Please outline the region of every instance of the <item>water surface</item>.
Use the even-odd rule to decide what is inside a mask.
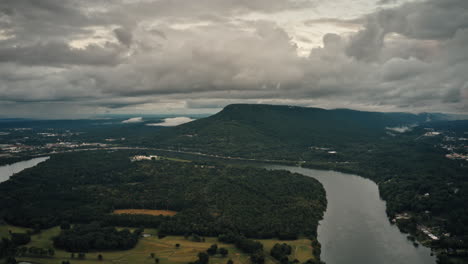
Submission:
[[[34,158],[29,160],[17,162],[12,164],[0,166],[0,183],[5,181],[9,179],[12,175],[21,171],[28,168],[35,166],[39,163],[49,159],[49,157],[37,157],[39,158]]]
[[[312,177],[320,181],[326,190],[328,203],[324,218],[320,223],[318,230],[318,239],[322,246],[321,259],[329,264],[436,264],[435,257],[429,255],[431,250],[421,245],[417,248],[413,246],[412,242],[406,239],[406,235],[401,233],[396,226],[390,224],[385,212],[386,204],[380,198],[377,185],[370,180],[354,175],[330,171],[326,171],[279,165],[264,164],[260,166],[270,169],[282,169]],[[10,165],[0,166],[0,182],[8,180],[12,175],[48,159],[48,156],[15,163]]]
[[[276,165],[265,165],[264,167],[270,169],[283,169],[312,177],[320,181],[326,190],[328,203],[324,218],[320,223],[318,230],[318,239],[322,246],[321,258],[328,264],[430,264],[436,263],[435,257],[430,256],[431,250],[421,245],[417,248],[407,239],[405,234],[401,233],[395,225],[391,225],[386,215],[386,203],[380,199],[378,188],[376,184],[370,180],[354,175],[330,171],[326,171]]]

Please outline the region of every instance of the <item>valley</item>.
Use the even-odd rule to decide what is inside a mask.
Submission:
[[[445,116],[430,114],[376,113],[347,110],[334,110],[281,106],[255,105],[232,105],[215,115],[171,128],[150,128],[142,124],[106,127],[94,127],[92,132],[85,127],[78,129],[87,131],[86,140],[92,139],[100,145],[71,149],[48,149],[19,152],[4,158],[4,162],[36,156],[47,155],[52,157],[47,166],[39,165],[40,174],[50,175],[43,182],[61,181],[48,187],[53,191],[43,197],[31,195],[31,191],[44,185],[35,179],[33,170],[16,179],[0,185],[0,190],[11,190],[13,185],[24,185],[27,181],[35,184],[23,189],[15,187],[22,198],[4,199],[4,218],[7,222],[42,229],[58,225],[64,220],[79,223],[87,223],[97,220],[111,226],[120,226],[157,228],[162,235],[181,235],[193,232],[206,238],[222,234],[219,224],[230,226],[248,238],[258,239],[271,238],[289,239],[305,235],[316,244],[318,223],[325,209],[321,191],[315,193],[318,202],[313,202],[308,206],[318,206],[316,212],[305,212],[297,199],[295,208],[289,203],[268,216],[269,209],[262,203],[251,203],[248,211],[233,207],[224,207],[230,199],[224,195],[236,189],[231,181],[210,183],[214,189],[203,187],[194,177],[193,188],[205,191],[182,196],[186,191],[184,181],[194,173],[224,175],[231,169],[233,180],[241,174],[256,175],[253,171],[249,172],[244,163],[254,166],[259,163],[282,164],[314,169],[339,171],[369,178],[377,184],[380,197],[386,201],[387,221],[395,223],[401,231],[407,233],[409,246],[422,244],[433,249],[440,263],[464,263],[466,252],[466,213],[468,164],[462,157],[467,153],[465,142],[468,125],[467,121],[447,120]],[[186,210],[169,217],[145,215],[105,215],[116,210],[161,210],[156,212],[179,212],[195,200],[193,213]],[[151,175],[159,175],[154,179],[163,179],[166,172],[176,173],[178,178],[153,181]],[[292,225],[281,222],[273,222],[287,215],[295,221]],[[304,190],[294,187],[293,194],[311,198]],[[208,195],[204,192],[217,189],[230,191]],[[126,138],[122,141],[106,141],[110,132],[113,138]],[[243,214],[255,220],[249,222],[235,216]],[[63,173],[72,177],[64,182],[57,176]],[[267,195],[273,204],[283,204],[280,200]],[[53,202],[54,197],[67,197],[60,203]],[[134,155],[148,157],[131,162]],[[40,129],[46,129],[47,123],[40,123]],[[293,184],[289,177],[282,184]],[[241,200],[250,196],[239,193]],[[75,138],[78,146],[84,139]],[[309,221],[303,220],[306,215],[313,217]],[[253,190],[259,191],[260,185],[254,185]],[[14,132],[7,140],[15,140]],[[86,192],[91,199],[83,199]],[[259,214],[259,207],[267,210]],[[45,210],[36,210],[37,205]],[[318,257],[320,251],[312,253]]]

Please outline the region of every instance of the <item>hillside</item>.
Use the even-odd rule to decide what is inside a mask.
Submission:
[[[154,144],[166,148],[245,158],[302,161],[302,167],[341,171],[355,174],[372,179],[379,185],[380,195],[387,203],[387,212],[390,218],[402,213],[408,213],[411,217],[410,221],[397,223],[401,229],[414,235],[418,234],[418,226],[423,225],[438,230],[439,234],[450,233],[450,236],[432,243],[431,246],[442,249],[466,249],[468,241],[468,213],[466,205],[468,201],[468,162],[463,159],[446,158],[452,155],[467,155],[466,139],[468,120],[448,121],[446,116],[439,114],[376,113],[341,109],[331,110],[298,107],[263,105],[230,105],[216,115],[163,131]],[[453,256],[463,256],[463,250]]]
[[[425,122],[432,114],[421,114],[364,112],[345,109],[328,110],[317,108],[295,107],[291,106],[235,104],[227,106],[220,112],[212,116],[179,126],[165,131],[157,136],[154,144],[165,147],[182,148],[195,151],[206,152],[236,156],[256,156],[259,152],[272,154],[277,151],[283,152],[289,150],[295,153],[304,151],[312,146],[331,147],[342,147],[363,142],[375,141],[383,138],[390,137],[386,128],[412,125]],[[283,156],[291,155],[286,152]]]

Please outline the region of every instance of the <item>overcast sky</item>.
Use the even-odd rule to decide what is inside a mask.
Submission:
[[[212,113],[231,103],[267,103],[380,111],[468,113],[468,0],[143,0],[0,0],[0,117],[74,118],[106,113]]]

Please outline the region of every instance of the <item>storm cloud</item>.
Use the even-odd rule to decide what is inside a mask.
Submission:
[[[330,108],[347,107],[361,110],[466,113],[468,109],[468,6],[467,0],[383,1],[373,0],[345,1],[341,0],[327,1],[260,0],[244,1],[219,0],[185,1],[130,1],[6,0],[0,2],[0,112],[5,116],[63,117],[88,116],[103,113],[199,113],[214,112],[231,102],[289,104]]]

